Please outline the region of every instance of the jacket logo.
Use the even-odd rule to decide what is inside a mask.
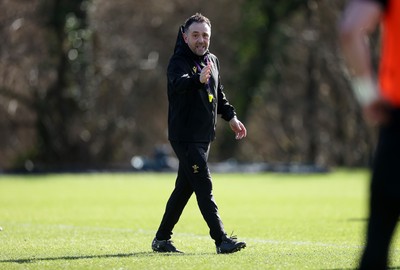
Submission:
[[[192,69],[194,73],[197,73],[197,67],[195,66],[194,65]]]
[[[195,164],[195,165],[192,166],[193,170],[193,172],[194,174],[199,173],[198,168],[199,170],[199,166]]]

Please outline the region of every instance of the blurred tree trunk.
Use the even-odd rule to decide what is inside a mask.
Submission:
[[[282,79],[282,75],[276,70],[272,69],[271,73],[267,74],[266,67],[271,67],[274,58],[283,53],[283,49],[288,40],[278,26],[293,13],[306,6],[308,0],[277,1],[269,0],[248,0],[243,3],[242,23],[238,31],[242,34],[239,40],[237,56],[235,66],[238,67],[237,73],[241,75],[236,77],[235,83],[237,90],[235,98],[232,102],[235,107],[239,117],[245,124],[248,120],[249,112],[254,103],[254,98],[261,92],[260,85],[264,81],[266,76],[274,83],[279,83]],[[220,158],[227,158],[235,155],[238,146],[231,140],[225,140],[218,145],[219,154]],[[225,129],[224,137],[228,137],[232,131]]]
[[[58,0],[56,1],[43,1],[41,5],[41,12],[44,17],[44,26],[48,34],[48,47],[51,52],[50,59],[54,59],[56,73],[54,82],[44,91],[38,88],[34,97],[34,109],[37,114],[37,134],[38,141],[35,161],[45,167],[66,167],[88,161],[84,145],[79,142],[79,138],[74,134],[73,123],[75,119],[82,116],[79,104],[79,100],[85,90],[85,74],[87,65],[85,61],[84,48],[85,39],[84,32],[87,26],[87,16],[84,8],[85,0]]]
[[[308,139],[307,143],[308,145],[305,160],[308,163],[314,164],[317,159],[318,137],[318,117],[317,119],[318,111],[318,85],[315,69],[317,68],[316,63],[316,55],[315,53],[317,44],[314,42],[307,47],[309,51],[306,64],[306,71],[308,83],[307,81],[306,86],[306,93],[304,102],[306,107],[305,110],[305,116],[306,122],[304,120],[305,128],[308,132]],[[309,3],[306,10],[306,20],[307,28],[316,31],[315,26],[315,15]]]
[[[308,82],[306,86],[306,97],[304,102],[306,107],[305,110],[305,117],[304,126],[308,133],[308,139],[306,143],[308,145],[307,150],[305,157],[305,162],[313,164],[316,160],[317,155],[318,139],[318,129],[317,125],[318,121],[317,115],[318,111],[317,96],[318,89],[314,74],[315,64],[315,56],[313,53],[309,53],[308,56],[306,69],[307,69],[308,78]],[[312,51],[316,48],[310,47],[310,51]]]
[[[246,119],[253,100],[259,90],[259,86],[265,75],[265,68],[271,64],[274,55],[282,53],[283,45],[288,41],[277,26],[284,20],[289,17],[291,13],[298,11],[298,9],[303,8],[307,5],[308,0],[302,0],[282,1],[278,2],[271,0],[249,0],[244,3],[244,9],[242,29],[240,31],[245,36],[240,40],[239,51],[238,66],[244,68],[238,72],[242,75],[237,82],[239,89],[245,89],[245,91],[240,91],[237,100],[237,111]],[[275,74],[275,79],[280,80],[279,74]]]

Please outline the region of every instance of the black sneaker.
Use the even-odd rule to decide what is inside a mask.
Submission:
[[[244,242],[238,242],[236,236],[232,236],[228,237],[225,235],[222,237],[222,241],[220,245],[216,247],[216,249],[218,254],[222,254],[233,253],[238,251],[246,247],[246,243]]]
[[[155,237],[154,240],[152,242],[152,250],[156,252],[170,252],[179,253],[183,253],[183,252],[179,250],[174,246],[172,241],[170,240],[157,240]]]

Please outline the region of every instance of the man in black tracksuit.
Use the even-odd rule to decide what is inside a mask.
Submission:
[[[163,218],[152,244],[152,249],[157,252],[181,252],[172,244],[171,237],[173,228],[178,221],[184,208],[194,191],[200,210],[210,230],[210,235],[215,242],[217,249],[217,253],[230,253],[238,251],[247,245],[243,242],[237,241],[236,237],[227,237],[224,227],[219,215],[212,191],[212,182],[207,163],[210,146],[215,137],[217,114],[221,115],[224,120],[229,121],[230,126],[236,135],[236,139],[241,139],[245,137],[247,132],[245,127],[236,117],[235,111],[226,98],[224,93],[219,74],[219,63],[217,57],[208,51],[211,34],[211,25],[209,19],[198,13],[189,18],[179,30],[174,53],[170,60],[167,72],[169,109],[168,120],[170,142],[179,160],[179,168],[174,191],[169,198]]]

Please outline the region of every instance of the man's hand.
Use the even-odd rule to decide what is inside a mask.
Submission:
[[[238,141],[239,140],[247,136],[247,131],[244,125],[235,117],[233,117],[229,122],[229,124],[231,128],[235,133],[235,137]]]
[[[384,100],[380,98],[363,107],[363,115],[367,122],[373,125],[383,125],[389,122],[390,120],[390,105]]]
[[[208,82],[208,81],[211,76],[211,62],[207,60],[207,65],[201,70],[200,77],[200,82],[204,84]]]

